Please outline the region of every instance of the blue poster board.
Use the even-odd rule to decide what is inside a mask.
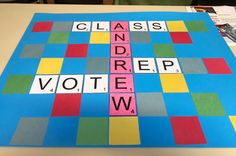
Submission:
[[[76,14],[46,14],[38,13],[34,15],[30,23],[7,65],[0,79],[0,146],[75,147],[236,147],[236,87],[235,83],[236,77],[236,59],[206,13],[139,12],[135,13]]]

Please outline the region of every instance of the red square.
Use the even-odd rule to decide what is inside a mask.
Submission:
[[[203,62],[204,62],[209,74],[232,74],[232,72],[224,59],[225,58],[203,58]]]
[[[170,32],[170,35],[172,39],[172,42],[175,44],[188,44],[192,43],[192,41],[188,33],[189,32]]]
[[[54,22],[35,22],[33,27],[32,32],[49,32],[51,30],[53,23]]]
[[[79,116],[80,112],[81,96],[81,94],[57,94],[55,98],[54,103],[53,109],[51,115],[52,116]]]
[[[177,144],[206,144],[206,140],[203,133],[198,117],[172,117],[170,118],[171,122],[173,131],[175,142]]]
[[[87,57],[88,45],[86,44],[69,44],[67,48],[65,57],[70,58],[76,57],[77,58],[82,58]]]

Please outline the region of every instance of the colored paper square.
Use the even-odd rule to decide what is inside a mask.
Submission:
[[[60,74],[67,74],[65,75],[72,74],[82,74],[86,73],[86,58],[64,58],[62,68]]]
[[[169,32],[187,32],[187,29],[183,21],[168,21],[166,22]]]
[[[187,27],[187,28],[189,32],[204,32],[208,31],[208,30],[204,22],[205,21],[187,21],[185,22]]]
[[[151,39],[152,43],[163,44],[168,44],[172,43],[172,42],[169,32],[149,32],[150,34]]]
[[[155,57],[154,54],[153,50],[153,46],[150,44],[131,44],[132,54],[133,57]]]
[[[236,134],[234,129],[230,121],[228,116],[222,117],[223,116],[217,117],[211,116],[213,117],[201,117],[199,118],[205,137],[207,141],[207,146],[212,147],[235,147],[236,145],[235,138],[236,140]]]
[[[109,69],[109,62],[108,58],[89,58],[87,59],[86,72],[89,73],[108,73]]]
[[[187,85],[183,74],[160,74],[160,78],[162,86],[163,92],[169,93],[174,92],[189,92],[188,87]]]
[[[19,122],[18,126],[11,140],[10,144],[13,145],[37,145],[35,146],[41,145],[43,144],[44,138],[48,124],[48,118],[21,118]]]
[[[111,58],[110,61],[110,72],[113,73],[132,73],[132,63],[131,58]]]
[[[154,51],[154,53],[156,57],[163,58],[172,57],[176,57],[176,53],[175,52],[172,44],[155,44],[153,45]]]
[[[76,142],[77,131],[78,123],[78,118],[74,117],[64,118],[66,117],[61,117],[56,118],[50,118],[49,121],[47,130],[44,141],[44,145],[49,146],[58,146],[62,147],[69,146],[75,146]]]
[[[197,111],[200,116],[222,116],[226,115],[226,114],[218,96],[214,93],[191,93]]]
[[[150,38],[150,33],[148,32],[131,32],[131,42],[136,43],[146,43],[144,44],[150,43],[151,39]]]
[[[203,58],[203,62],[204,62],[209,74],[232,74],[232,72],[230,68],[227,64],[227,63],[224,58]]]
[[[111,53],[111,57],[130,57],[131,55],[131,51],[130,44],[111,44],[111,51],[110,49]]]
[[[129,43],[130,41],[130,39],[129,32],[111,32],[111,43]]]
[[[63,58],[41,58],[37,71],[37,74],[60,74],[61,69],[63,61]]]
[[[192,42],[191,38],[188,32],[170,32],[170,35],[172,39],[172,43],[175,44],[191,44]]]
[[[57,94],[55,98],[53,107],[52,111],[51,116],[55,117],[58,116],[79,116],[80,112],[81,98],[81,94]]]
[[[136,92],[162,92],[162,89],[159,76],[158,74],[134,74],[135,91]]]
[[[110,117],[109,122],[109,144],[112,145],[139,145],[140,143],[139,127],[138,118],[136,117]]]
[[[88,44],[90,39],[90,32],[70,32],[69,41],[67,41],[71,44]]]
[[[98,145],[96,146],[103,145],[107,145],[108,143],[108,118],[80,118],[79,123],[77,139],[77,145]]]
[[[112,21],[111,24],[111,31],[128,31],[129,29],[129,23],[126,21]]]
[[[164,95],[164,99],[167,111],[169,116],[196,116],[197,114],[197,112],[194,105],[192,98],[190,94],[182,93],[168,93],[166,94],[162,94]]]
[[[54,22],[52,27],[52,31],[57,32],[70,32],[72,29],[73,22]]]
[[[53,22],[35,22],[33,27],[32,32],[49,32],[50,31],[53,24]]]
[[[48,42],[50,44],[64,44],[62,43],[67,44],[68,43],[69,33],[65,32],[52,32],[49,37]]]
[[[201,58],[178,58],[181,68],[182,69],[184,74],[207,74],[207,70]]]
[[[175,145],[171,126],[169,118],[165,117],[139,117],[140,136],[141,138],[141,145],[145,147],[156,147],[154,146],[163,147],[171,147]]]
[[[4,89],[2,91],[3,94],[23,94],[28,93],[33,79],[33,75],[9,75],[9,76],[6,82]]]
[[[42,57],[47,58],[61,58],[65,56],[67,45],[65,44],[46,44],[44,50]]]
[[[25,45],[23,50],[20,55],[20,58],[39,58],[41,57],[44,50],[44,45],[42,44],[29,44]]]
[[[160,93],[136,93],[137,103],[138,111],[138,115],[141,116],[167,116],[166,108],[165,105],[163,97],[164,96]]]
[[[207,143],[198,118],[198,117],[193,116],[189,117],[185,117],[181,116],[183,117],[170,117],[170,119],[174,136],[175,142],[177,145],[186,144],[205,144]]]
[[[136,108],[136,106],[135,95],[130,93],[122,94],[116,94],[112,93],[114,94],[110,94],[110,116],[132,116],[137,115]]]
[[[232,126],[234,127],[235,133],[236,131],[236,116],[229,116],[230,122],[231,120]]]
[[[89,44],[88,47],[88,57],[95,57],[93,58],[97,57],[95,58],[99,57],[101,58],[110,57],[110,45],[108,44]]]
[[[80,112],[80,116],[83,117],[108,117],[109,115],[109,95],[107,94],[100,94],[96,93],[98,94],[83,94],[82,96],[82,100]]]
[[[110,32],[91,32],[90,39],[90,44],[110,44]]]
[[[134,92],[133,75],[131,74],[110,74],[110,91],[111,93],[115,93],[119,92],[121,93],[128,92],[126,93],[130,92]]]
[[[88,44],[69,44],[66,51],[65,57],[70,58],[82,58],[87,57],[88,48]]]

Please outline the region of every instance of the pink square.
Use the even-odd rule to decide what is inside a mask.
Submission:
[[[128,22],[126,21],[115,21],[111,22],[111,31],[128,31]]]
[[[191,44],[192,42],[191,38],[188,32],[170,32],[170,35],[172,39],[172,42],[175,44]]]
[[[203,58],[203,61],[205,64],[209,74],[232,74],[232,72],[230,68],[224,58]]]
[[[111,32],[111,43],[129,43],[130,41],[129,32]]]
[[[131,74],[110,74],[110,92],[113,93],[118,93],[116,92],[125,93],[134,92],[133,77],[133,75]]]
[[[110,61],[110,67],[111,73],[132,73],[132,65],[131,58],[111,58]]]
[[[137,115],[136,109],[136,105],[135,96],[133,93],[123,94],[116,94],[112,93],[114,94],[110,94],[110,115],[113,116],[130,116]]]
[[[53,23],[54,22],[49,21],[47,22],[35,22],[33,27],[32,32],[49,32],[51,30]]]
[[[176,117],[172,116],[170,119],[174,136],[175,143],[179,145],[182,144],[187,144],[185,145],[192,144],[206,144],[206,140],[202,129],[201,125],[197,116],[189,116],[191,117],[184,116],[180,116]]]
[[[131,51],[130,44],[111,44],[111,57],[130,57],[131,55]]]
[[[81,94],[57,94],[55,97],[55,99],[52,111],[51,116],[55,117],[56,116],[79,116],[80,112],[81,96]]]
[[[78,58],[82,58],[87,57],[88,45],[89,44],[68,44],[68,45],[65,56],[67,58],[74,58],[72,57]]]

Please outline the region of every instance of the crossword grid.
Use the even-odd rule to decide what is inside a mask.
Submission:
[[[32,65],[29,71],[22,74],[9,73],[1,94],[8,95],[31,96],[36,104],[48,105],[38,109],[48,109],[49,115],[23,115],[17,124],[9,143],[10,145],[51,146],[141,146],[153,147],[183,145],[207,145],[209,141],[200,117],[214,116],[224,118],[227,114],[218,93],[213,90],[205,92],[194,91],[189,86],[189,76],[200,76],[211,75],[217,77],[233,74],[229,64],[222,55],[215,57],[204,57],[196,55],[198,57],[180,57],[175,45],[186,46],[196,44],[190,33],[208,33],[208,29],[203,20],[137,21],[112,21],[35,21],[30,30],[31,35],[21,49],[18,64],[25,62],[25,66]],[[236,129],[236,116],[230,115],[229,120],[231,130]]]

